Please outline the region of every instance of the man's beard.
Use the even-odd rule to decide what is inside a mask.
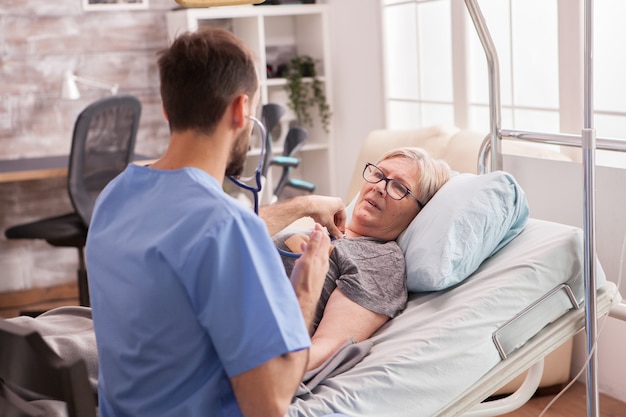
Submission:
[[[228,176],[239,177],[243,172],[247,159],[248,144],[251,131],[251,126],[252,122],[248,121],[247,127],[239,134],[231,151],[225,174]]]

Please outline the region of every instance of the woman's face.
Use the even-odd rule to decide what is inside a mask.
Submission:
[[[400,200],[396,200],[387,195],[386,188],[386,181],[382,180],[375,184],[363,180],[358,200],[355,205],[351,221],[348,227],[354,233],[363,236],[373,237],[384,240],[395,240],[398,236],[411,222],[419,210],[418,204],[412,196],[408,195]],[[394,157],[382,161],[377,165],[387,178],[398,180],[403,184],[415,195],[418,191],[416,187],[418,171],[415,161],[402,157]]]

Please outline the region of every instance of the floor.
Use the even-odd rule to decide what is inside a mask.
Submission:
[[[575,383],[552,405],[542,417],[587,417],[587,412],[586,389],[584,383]],[[554,398],[554,394],[542,396],[534,397],[521,408],[513,412],[503,415],[505,417],[539,417],[547,404]],[[626,403],[621,402],[605,395],[600,394],[600,400],[599,405],[600,413],[598,417],[626,417]]]

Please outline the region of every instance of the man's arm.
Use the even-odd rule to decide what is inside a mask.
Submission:
[[[315,195],[308,195],[306,196],[299,196],[285,201],[262,207],[259,210],[259,216],[263,219],[267,226],[270,235],[274,235],[295,221],[303,217],[311,217],[318,223],[327,228],[330,235],[337,238],[341,237],[345,231],[346,212],[343,202],[341,198]]]
[[[240,410],[245,417],[284,417],[298,385],[302,379],[307,361],[309,349],[292,352],[273,358],[259,366],[232,378],[231,382]]]
[[[298,385],[301,381],[308,361],[309,349],[291,352],[273,358],[259,366],[232,378],[231,383],[240,408],[245,417],[283,417],[285,414]],[[328,256],[330,241],[320,225],[316,224],[315,229],[311,234],[307,243],[303,244],[303,254],[296,262],[291,277],[291,281],[309,332],[312,327],[316,306],[321,293],[325,277],[329,267]]]

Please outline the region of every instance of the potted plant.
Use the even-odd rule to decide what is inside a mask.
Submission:
[[[287,79],[286,88],[289,98],[288,107],[294,111],[296,115],[298,123],[302,126],[313,127],[313,120],[310,111],[311,107],[317,107],[321,123],[324,130],[328,133],[330,122],[331,114],[322,82],[318,77],[316,69],[316,60],[307,55],[293,57],[287,65],[282,75]],[[310,77],[310,81],[304,79]]]

